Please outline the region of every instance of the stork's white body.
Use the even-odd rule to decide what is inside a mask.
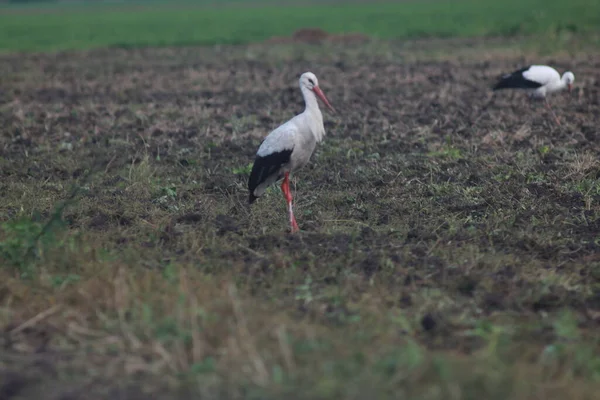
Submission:
[[[306,165],[309,161],[316,147],[316,144],[322,141],[325,134],[322,114],[319,108],[316,97],[313,92],[303,87],[302,92],[306,105],[305,110],[271,132],[265,139],[260,146],[257,152],[257,156],[262,157],[266,157],[272,154],[288,150],[292,151],[289,161],[281,166],[279,174],[274,174],[262,183],[258,185],[254,192],[255,197],[259,197],[263,194],[267,187],[277,180],[279,176],[286,172],[294,172]]]
[[[543,65],[534,65],[522,73],[523,77],[531,81],[536,82],[542,85],[538,88],[529,90],[529,96],[536,98],[545,98],[547,94],[549,94],[563,90],[567,87],[567,79],[562,79],[558,71],[551,67]]]

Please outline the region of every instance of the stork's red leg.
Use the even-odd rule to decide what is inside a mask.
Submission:
[[[284,179],[281,185],[281,189],[286,200],[288,207],[290,224],[292,233],[295,233],[299,231],[299,228],[296,221],[293,213],[292,204],[292,197],[289,185],[289,172],[285,172]]]
[[[558,118],[554,112],[547,99],[546,97],[545,100],[545,104],[546,106],[552,114],[558,126],[561,126],[561,124]]]

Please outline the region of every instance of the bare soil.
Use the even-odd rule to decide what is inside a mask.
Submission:
[[[50,218],[56,205],[70,196],[73,185],[81,188],[62,213],[61,237],[76,238],[75,245],[60,244],[35,258],[33,277],[24,278],[25,264],[4,254],[0,298],[3,309],[0,399],[37,398],[141,398],[151,392],[186,397],[199,392],[208,397],[233,396],[224,387],[262,387],[264,396],[310,397],[309,386],[328,375],[318,368],[334,359],[347,360],[348,350],[332,339],[334,350],[305,358],[294,351],[277,364],[304,391],[282,390],[265,354],[275,339],[266,340],[260,328],[284,321],[293,337],[344,337],[372,361],[378,352],[412,339],[428,354],[441,354],[470,363],[494,338],[469,334],[479,323],[518,326],[501,357],[512,372],[527,364],[533,382],[551,383],[536,361],[548,346],[562,339],[555,323],[565,311],[576,320],[575,329],[591,355],[598,351],[600,305],[600,57],[590,55],[543,57],[533,60],[500,52],[476,53],[449,47],[415,57],[400,44],[384,47],[246,47],[119,50],[4,56],[0,59],[0,220],[6,223],[24,215],[42,223]],[[307,69],[315,73],[338,115],[323,110],[327,135],[307,167],[292,179],[300,234],[289,235],[284,201],[277,185],[250,207],[246,204],[249,167],[263,136],[304,107],[296,79]],[[121,283],[129,288],[128,308],[142,302],[167,315],[176,303],[180,283],[162,287],[174,265],[186,272],[188,289],[208,309],[239,322],[235,297],[225,290],[225,281],[236,285],[248,314],[250,335],[268,367],[265,379],[249,347],[236,362],[226,322],[201,329],[204,354],[197,359],[187,341],[161,342],[175,360],[172,365],[134,314],[125,313],[115,298]],[[558,127],[540,102],[531,102],[520,92],[491,92],[490,87],[499,75],[531,62],[546,63],[575,73],[575,90],[549,98],[563,125]],[[214,375],[220,379],[208,392],[172,383],[208,356],[215,360]],[[357,398],[406,381],[362,375],[366,384],[319,395]],[[587,393],[591,372],[543,393],[553,396]],[[440,377],[422,374],[413,379],[409,397]],[[504,396],[491,385],[489,398],[531,398],[528,390]],[[478,386],[455,371],[463,396]],[[120,353],[146,367],[137,369],[108,348],[111,337]],[[392,327],[390,314],[405,316],[409,328]],[[25,324],[51,306],[61,306],[57,313]],[[232,302],[225,312],[213,301]],[[57,282],[69,274],[77,277],[71,283]],[[1,238],[15,237],[5,228]],[[242,388],[234,397],[250,396]],[[200,287],[200,279],[215,280]],[[348,339],[363,333],[368,339]]]

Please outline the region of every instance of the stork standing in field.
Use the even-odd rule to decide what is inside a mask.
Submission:
[[[557,124],[560,126],[560,122],[550,105],[546,97],[548,94],[560,91],[566,88],[571,91],[574,80],[574,74],[569,71],[565,72],[561,77],[556,69],[543,65],[532,65],[520,69],[509,74],[503,75],[493,88],[494,91],[504,89],[525,89],[531,98],[540,99],[544,99],[546,106],[552,114]]]
[[[292,196],[289,183],[289,175],[307,164],[317,144],[322,141],[325,132],[322,115],[317,102],[317,96],[334,112],[335,111],[320,88],[316,76],[309,71],[300,76],[299,83],[305,102],[305,110],[271,132],[264,140],[258,149],[248,183],[249,195],[249,203],[251,204],[264,193],[268,186],[283,178],[281,189],[286,200],[288,208],[289,218],[292,233],[299,231],[292,209]]]

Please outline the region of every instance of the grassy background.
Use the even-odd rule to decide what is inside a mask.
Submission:
[[[444,0],[385,2],[351,2],[340,8],[339,1],[311,3],[288,1],[281,3],[230,0],[216,4],[207,1],[170,3],[153,1],[149,3],[62,4],[58,3],[39,7],[10,5],[0,8],[0,51],[47,51],[115,46],[155,46],[211,44],[237,44],[264,40],[272,36],[289,35],[301,27],[319,27],[332,33],[361,32],[380,38],[454,37],[540,35],[545,40],[552,40],[556,34],[589,34],[597,31],[600,24],[600,2],[587,0],[516,0],[494,1],[462,0],[448,1]]]

